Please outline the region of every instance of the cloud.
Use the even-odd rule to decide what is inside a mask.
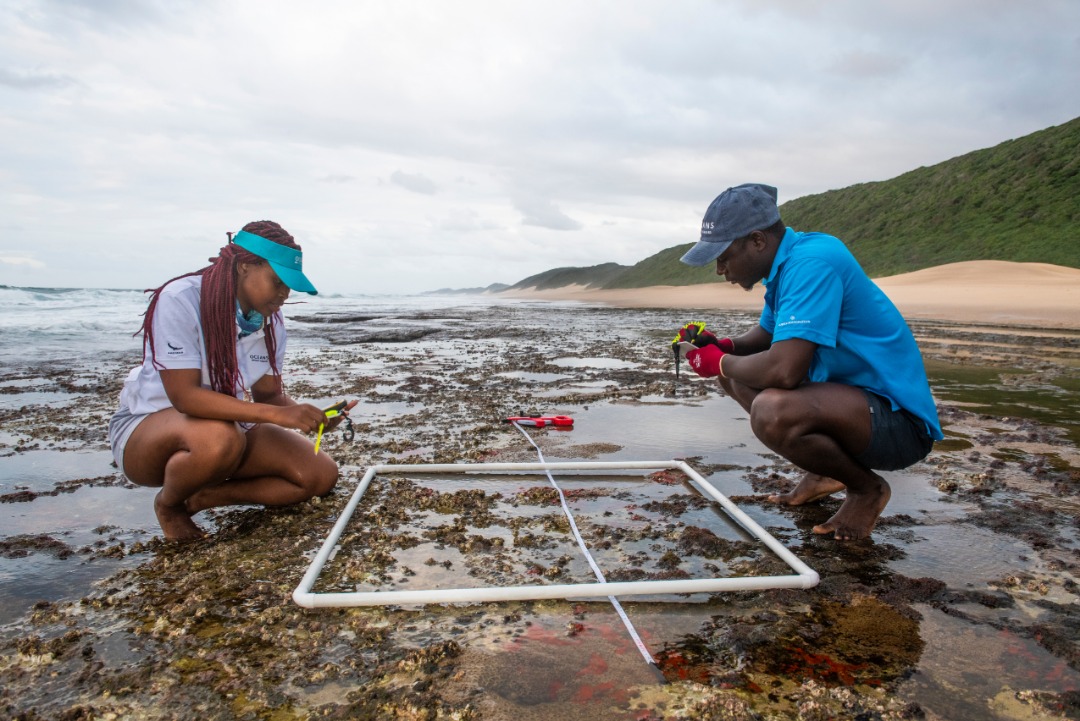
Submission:
[[[567,231],[582,230],[583,224],[575,220],[564,213],[549,200],[538,198],[518,198],[513,205],[522,213],[522,224],[554,230]]]
[[[856,50],[847,52],[836,58],[829,65],[830,71],[852,79],[872,80],[898,76],[904,69],[907,61],[902,57],[897,55],[877,52]]]
[[[4,86],[24,90],[62,88],[76,85],[78,81],[73,77],[58,73],[39,71],[21,71],[0,67],[0,86]]]
[[[438,223],[439,228],[443,231],[457,232],[470,234],[501,229],[501,224],[482,218],[480,214],[474,210],[467,208],[451,208]]]
[[[0,257],[22,257],[30,247],[60,285],[144,288],[205,264],[229,231],[258,218],[277,219],[301,241],[320,290],[411,291],[515,281],[553,267],[635,261],[693,238],[706,205],[725,187],[749,180],[777,185],[782,200],[891,177],[1080,116],[1080,96],[1061,89],[1080,86],[1080,2],[1048,0],[1033,5],[992,0],[909,0],[903,3],[786,0],[549,2],[359,3],[335,0],[309,4],[191,0],[12,0],[0,4],[0,175]],[[0,264],[0,284],[16,284],[29,265]]]
[[[410,174],[399,171],[395,171],[390,176],[391,182],[397,185],[413,192],[428,195],[432,195],[436,193],[438,189],[437,185],[430,179],[420,174]]]
[[[42,269],[46,267],[45,263],[39,260],[27,257],[0,256],[0,264],[26,267],[34,269]]]

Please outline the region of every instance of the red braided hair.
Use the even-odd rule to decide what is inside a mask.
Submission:
[[[237,263],[259,264],[267,261],[230,242],[221,249],[218,256],[209,259],[211,266],[175,277],[157,288],[145,290],[152,295],[142,324],[144,361],[149,346],[154,368],[163,369],[156,360],[153,332],[153,317],[161,291],[173,281],[196,275],[202,275],[200,310],[200,322],[205,342],[211,387],[218,392],[232,395],[241,381],[236,359],[236,315]],[[277,223],[265,220],[248,223],[242,230],[279,244],[301,250],[294,238]],[[265,339],[271,370],[276,375],[280,375],[276,360],[275,316],[266,319]]]

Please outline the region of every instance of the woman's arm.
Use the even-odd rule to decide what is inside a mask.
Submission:
[[[268,374],[255,383],[252,388],[254,404],[202,387],[202,373],[201,369],[163,369],[160,373],[163,385],[171,403],[179,412],[194,417],[250,423],[269,423],[306,432],[316,431],[321,423],[325,423],[326,419],[321,409],[309,404],[297,404],[282,393],[280,377]]]
[[[276,406],[301,406],[284,392],[281,376],[267,373],[258,380],[251,388],[253,400],[257,403],[263,403]],[[343,415],[339,415],[320,422],[325,423],[325,430],[332,430],[342,422]],[[358,401],[354,400],[347,403],[344,409],[344,414],[357,405]]]

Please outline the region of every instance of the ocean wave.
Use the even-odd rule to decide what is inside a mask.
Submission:
[[[43,360],[59,357],[71,358],[72,354],[92,356],[97,352],[140,347],[141,339],[133,336],[139,331],[149,298],[141,289],[116,289],[28,287],[0,285],[0,300],[6,309],[0,322],[0,366],[7,359],[31,353]],[[295,330],[321,326],[328,329],[379,319],[393,322],[395,318],[415,319],[418,313],[459,307],[468,308],[494,304],[498,300],[473,298],[357,294],[309,296],[299,293],[291,296],[285,311],[287,322],[295,322]],[[393,342],[388,338],[380,338],[385,342]]]
[[[61,288],[39,287],[23,287],[0,285],[0,298],[5,304],[28,305],[55,304],[67,305],[84,304],[95,306],[129,301],[145,303],[145,297],[142,290],[124,289]]]

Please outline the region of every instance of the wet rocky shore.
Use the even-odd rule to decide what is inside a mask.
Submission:
[[[937,394],[946,437],[925,462],[889,475],[894,495],[870,541],[841,544],[810,532],[840,504],[838,498],[795,509],[772,507],[763,497],[794,484],[798,472],[755,441],[742,411],[715,386],[684,371],[677,380],[667,342],[690,315],[733,333],[755,322],[754,315],[524,303],[377,315],[290,313],[289,393],[314,403],[356,397],[355,441],[328,434],[322,445],[343,467],[337,490],[324,498],[286,509],[236,508],[198,515],[211,537],[183,546],[162,542],[151,508],[154,490],[132,487],[113,468],[104,431],[123,377],[138,355],[119,353],[3,368],[0,380],[0,717],[20,719],[760,719],[1080,719],[1080,332],[933,322],[913,323]],[[547,460],[685,460],[822,576],[818,587],[622,600],[627,613],[656,660],[664,683],[646,666],[611,605],[601,599],[307,610],[291,602],[294,589],[368,465],[536,461],[536,451],[503,417],[531,413],[571,415],[575,428],[530,430]],[[366,495],[320,583],[323,590],[589,582],[555,495],[544,478],[432,480],[385,473]],[[734,528],[723,512],[678,477],[644,474],[568,483],[568,498],[611,581],[784,573],[784,566]]]

